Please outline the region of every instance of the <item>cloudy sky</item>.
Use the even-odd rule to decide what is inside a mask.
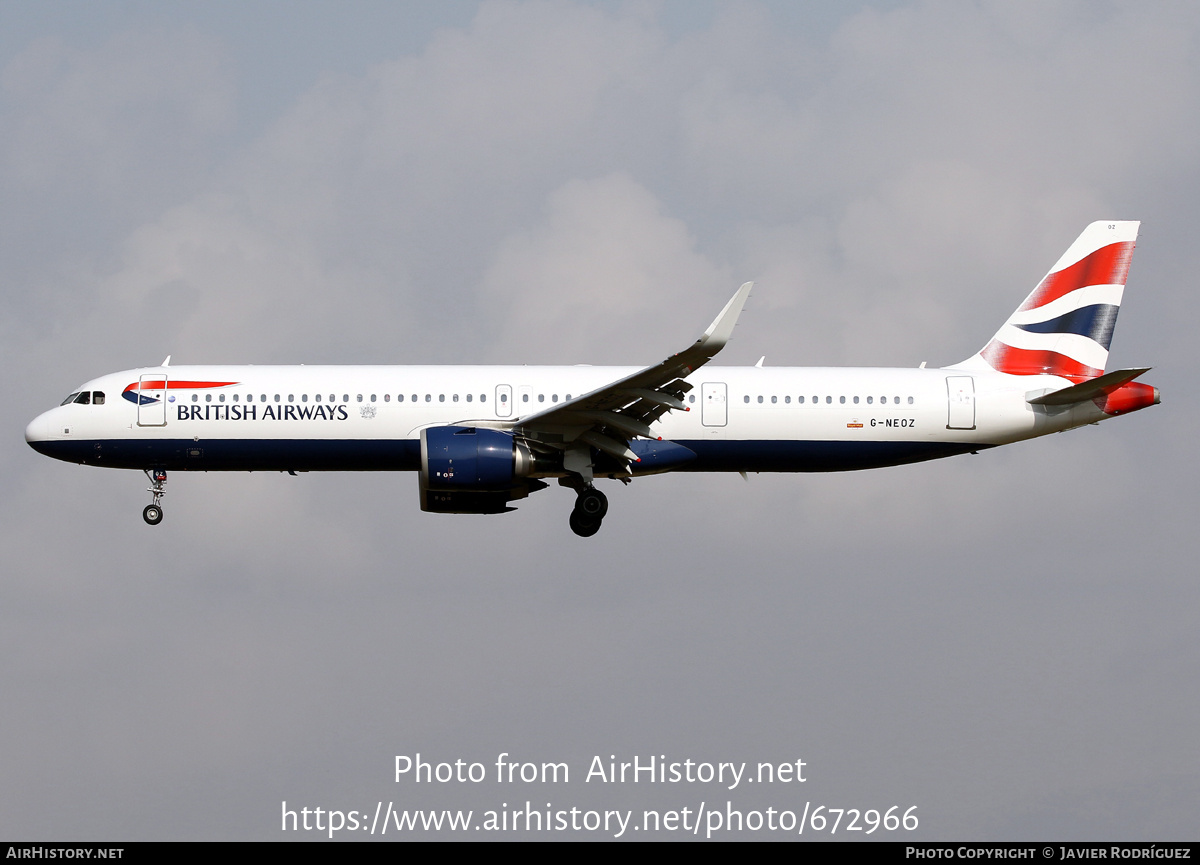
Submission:
[[[1055,2],[699,3],[667,2],[7,2],[0,7],[0,354],[9,373],[0,443],[0,837],[48,839],[281,839],[281,808],[500,808],[695,809],[701,801],[747,809],[920,807],[916,839],[1171,839],[1195,837],[1200,739],[1195,427],[1200,107],[1200,9],[1190,3]],[[1109,218],[1143,220],[1110,364],[1153,366],[1163,405],[1101,426],[937,463],[840,476],[660,476],[615,489],[602,533],[584,542],[567,529],[571,493],[552,487],[503,517],[424,515],[412,475],[173,475],[161,527],[143,525],[143,476],[47,461],[24,445],[23,426],[89,377],[174,357],[174,363],[651,363],[691,342],[742,280],[758,285],[722,364],[939,366],[976,352],[1088,222]],[[593,758],[807,763],[804,785],[585,784]],[[570,784],[395,784],[395,755],[492,763],[502,751],[522,761],[569,763]]]

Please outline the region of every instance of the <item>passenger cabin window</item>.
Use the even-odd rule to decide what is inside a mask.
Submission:
[[[198,398],[198,394],[194,393],[191,396],[191,401],[193,402],[197,402],[199,397]]]
[[[486,402],[487,396],[486,398],[486,394],[481,394],[480,397],[480,401],[482,402]],[[506,401],[506,397],[502,397],[502,401]]]
[[[390,402],[391,398],[391,394],[385,394],[384,397],[384,402]]]
[[[468,393],[467,395],[466,393],[466,401],[468,402],[472,402],[473,398],[473,394]]]
[[[211,393],[207,393],[206,395],[205,393],[205,401],[207,402],[211,402],[212,400],[212,395]]]

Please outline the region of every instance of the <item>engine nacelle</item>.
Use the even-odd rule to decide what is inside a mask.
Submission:
[[[508,432],[478,427],[445,426],[428,428],[421,431],[420,493],[422,510],[447,513],[495,513],[513,510],[506,505],[509,501],[527,496],[533,490],[543,488],[545,483],[530,478],[537,466],[537,461],[529,449]]]

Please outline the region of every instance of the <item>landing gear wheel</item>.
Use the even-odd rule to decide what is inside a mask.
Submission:
[[[163,513],[160,503],[161,499],[165,493],[165,486],[167,479],[167,471],[160,469],[147,469],[143,470],[151,484],[147,491],[153,495],[152,503],[143,509],[143,518],[148,525],[156,525],[162,521]]]
[[[601,526],[601,520],[589,517],[580,513],[578,509],[572,511],[569,522],[571,528],[574,533],[581,537],[590,537],[596,534],[599,530]]]
[[[575,506],[575,511],[589,519],[598,521],[603,519],[607,513],[608,507],[607,497],[601,492],[593,487],[589,487],[578,496]]]

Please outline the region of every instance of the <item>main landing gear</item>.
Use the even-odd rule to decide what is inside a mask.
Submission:
[[[151,484],[147,491],[153,493],[153,502],[143,509],[143,518],[148,525],[156,525],[162,521],[163,511],[160,503],[162,497],[165,493],[165,486],[167,479],[167,474],[165,470],[156,469],[144,471]]]
[[[607,497],[601,492],[591,486],[587,486],[579,494],[570,517],[570,526],[574,533],[582,537],[590,537],[598,532],[608,509]]]

